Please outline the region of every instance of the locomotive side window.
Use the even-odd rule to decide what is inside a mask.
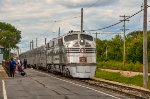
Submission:
[[[64,37],[64,39],[66,42],[78,39],[78,34],[71,34],[73,35],[68,35]]]
[[[58,40],[56,38],[54,41],[54,46],[58,45]]]
[[[53,47],[54,45],[54,41],[50,41],[49,43],[49,47]]]
[[[88,40],[93,41],[93,37],[89,35],[83,34],[80,35],[81,39],[85,39]]]
[[[50,48],[49,43],[47,43],[46,46],[46,48]]]
[[[54,41],[52,41],[52,47],[54,47]]]
[[[49,43],[49,47],[54,47],[54,41],[50,41]]]

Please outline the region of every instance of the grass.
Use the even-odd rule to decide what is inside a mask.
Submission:
[[[124,67],[122,62],[114,61],[108,61],[106,62],[102,61],[104,62],[99,62],[98,61],[97,66],[104,69],[109,69],[122,70],[131,71],[142,72],[143,70],[143,64],[139,63],[140,62],[132,63],[126,63]],[[149,67],[149,74],[150,72],[150,65]]]
[[[142,87],[143,85],[143,76],[141,75],[131,77],[127,77],[123,76],[119,73],[110,72],[106,71],[103,71],[99,69],[97,69],[96,72],[96,76],[97,78],[101,78],[106,80],[115,81],[121,83],[130,84]],[[150,77],[149,75],[149,79],[148,86],[149,84],[148,88],[150,89]]]

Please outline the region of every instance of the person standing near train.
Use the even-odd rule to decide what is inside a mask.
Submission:
[[[12,57],[9,63],[10,73],[11,78],[12,77],[14,77],[16,67],[16,63],[13,59]]]
[[[27,67],[27,59],[24,59],[23,65],[24,63],[24,69],[28,68]]]

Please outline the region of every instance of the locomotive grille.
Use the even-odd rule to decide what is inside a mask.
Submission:
[[[96,53],[96,49],[94,48],[85,48],[87,54],[88,53]]]
[[[65,51],[68,53],[81,53],[80,50],[80,48],[69,48]],[[83,48],[85,49],[85,53],[96,53],[96,49],[94,48]]]
[[[66,52],[69,53],[80,53],[80,48],[68,48]]]

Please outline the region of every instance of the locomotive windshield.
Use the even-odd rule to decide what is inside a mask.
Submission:
[[[93,37],[89,35],[83,34],[80,35],[81,39],[85,39],[88,40],[93,41]]]
[[[78,34],[71,34],[73,35],[68,35],[64,37],[64,39],[66,42],[78,39]]]

